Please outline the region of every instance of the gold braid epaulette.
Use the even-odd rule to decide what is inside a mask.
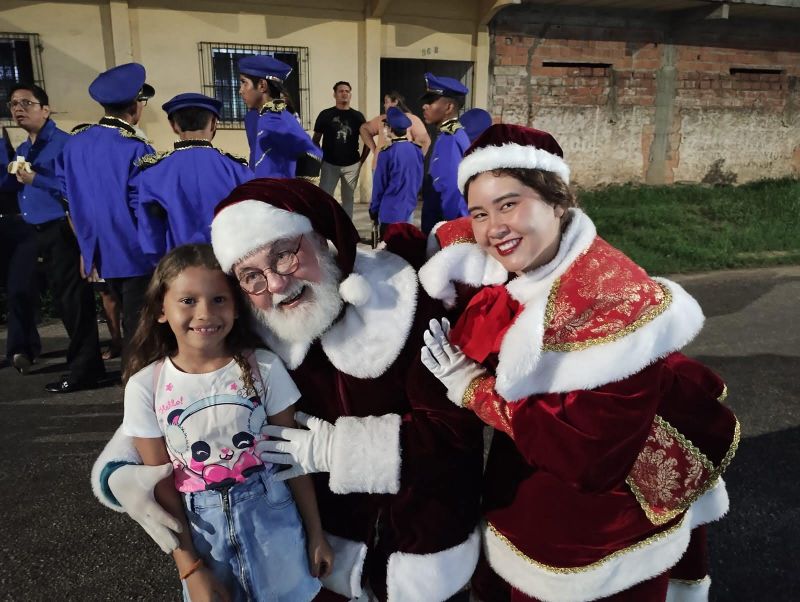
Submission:
[[[70,132],[71,135],[75,135],[80,133],[88,129],[94,125],[97,125],[93,123],[84,123],[78,125],[73,128]]]
[[[172,153],[174,151],[166,151],[162,152],[156,152],[147,154],[134,161],[135,166],[143,170],[153,166],[157,164]]]
[[[440,128],[440,132],[452,135],[456,133],[459,129],[463,129],[463,125],[459,121],[454,119],[444,123]]]
[[[135,139],[149,145],[150,144],[148,140],[137,134],[128,131],[122,128],[116,128],[121,136],[128,138]]]
[[[274,99],[264,104],[259,111],[260,116],[261,115],[268,111],[270,112],[279,113],[286,109],[286,103],[281,99]]]

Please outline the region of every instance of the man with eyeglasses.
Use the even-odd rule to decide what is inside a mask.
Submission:
[[[145,68],[137,63],[127,63],[101,73],[89,86],[89,95],[103,107],[104,115],[98,123],[78,125],[74,130],[62,153],[59,169],[63,194],[66,199],[81,251],[85,273],[90,274],[94,268],[106,282],[122,306],[123,349],[135,331],[146,288],[155,263],[154,258],[146,255],[139,244],[136,218],[138,206],[135,179],[138,173],[135,162],[143,156],[154,152],[147,140],[141,137],[136,128],[148,99],[156,92],[145,80]],[[58,391],[67,392],[80,387],[64,379]]]
[[[11,88],[8,106],[16,123],[28,133],[28,139],[16,149],[17,159],[12,167],[19,186],[18,201],[21,217],[24,222],[13,235],[19,238],[21,244],[15,249],[13,270],[17,273],[9,279],[9,334],[7,352],[18,371],[25,374],[41,348],[35,328],[34,315],[38,302],[36,270],[38,256],[43,257],[45,274],[69,338],[67,354],[69,374],[60,381],[46,385],[48,391],[58,391],[64,380],[86,387],[94,386],[104,374],[104,367],[100,353],[93,292],[89,283],[81,277],[79,247],[69,224],[57,174],[57,163],[70,136],[58,128],[50,116],[49,100],[45,91],[37,85],[19,84]],[[33,236],[25,236],[29,230]]]
[[[415,269],[392,249],[395,242],[391,229],[410,236],[413,226],[395,223],[387,232],[387,249],[369,250],[358,248],[359,234],[338,202],[318,187],[299,179],[255,179],[238,187],[217,206],[212,226],[212,244],[221,268],[233,276],[247,295],[255,328],[269,348],[281,357],[301,392],[296,420],[308,429],[264,427],[270,438],[255,450],[266,461],[291,466],[275,476],[281,480],[312,472],[323,526],[336,553],[332,574],[322,580],[325,588],[317,600],[374,599],[402,602],[468,600],[465,590],[479,555],[478,519],[483,450],[482,427],[470,413],[447,401],[445,388],[420,363],[424,331],[432,317],[442,316],[443,307],[419,290]],[[166,552],[178,544],[153,496],[152,485],[168,474],[171,466],[142,466],[130,439],[118,431],[97,461],[91,475],[96,494],[105,505],[128,512]]]

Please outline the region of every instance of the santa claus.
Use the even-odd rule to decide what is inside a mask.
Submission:
[[[481,422],[471,413],[448,402],[445,389],[420,362],[423,332],[430,319],[442,315],[442,306],[419,289],[414,267],[391,251],[356,248],[360,238],[353,224],[335,200],[315,186],[302,180],[258,179],[238,187],[217,207],[212,226],[212,243],[221,267],[237,280],[250,302],[254,326],[270,348],[283,359],[303,397],[297,406],[310,416],[297,415],[307,429],[265,428],[274,439],[262,448],[264,460],[289,465],[282,478],[313,472],[323,526],[336,553],[333,574],[324,580],[320,599],[349,599],[364,595],[396,601],[446,600],[460,593],[472,575],[479,553],[478,518],[483,439]],[[130,441],[118,430],[97,461],[91,479],[101,502],[134,518],[166,552],[174,547],[174,522],[153,500],[152,487],[171,467],[143,467]]]

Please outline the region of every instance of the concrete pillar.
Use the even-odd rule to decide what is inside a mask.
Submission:
[[[106,46],[106,60],[108,68],[133,61],[133,55],[132,40],[128,2],[120,0],[110,0],[108,8],[108,19],[104,21],[105,34],[104,39]]]
[[[667,161],[678,149],[670,149],[670,137],[672,126],[676,93],[676,84],[677,74],[675,65],[677,54],[676,46],[672,44],[662,44],[661,66],[656,74],[656,87],[654,127],[654,136],[650,149],[650,153],[645,178],[646,184],[659,184],[672,183],[672,173],[667,174]]]
[[[473,106],[483,108],[489,108],[489,85],[490,71],[489,67],[490,55],[490,39],[488,27],[479,23],[474,37],[473,48],[474,75],[473,88]]]

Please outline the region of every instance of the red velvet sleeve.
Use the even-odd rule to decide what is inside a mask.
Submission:
[[[667,381],[671,378],[667,367],[660,361],[639,373],[624,380],[589,391],[583,390],[560,394],[540,394],[515,402],[507,402],[494,389],[494,377],[476,379],[465,397],[465,405],[486,423],[509,434],[519,451],[527,462],[582,490],[589,491],[604,491],[612,488],[625,480],[646,439]]]

